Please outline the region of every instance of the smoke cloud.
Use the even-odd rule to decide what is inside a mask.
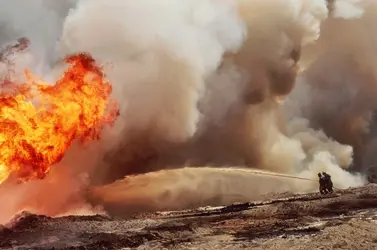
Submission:
[[[20,63],[21,54],[15,60],[15,67],[20,70],[26,67],[52,79],[63,69],[58,60],[76,52],[89,52],[102,64],[113,86],[113,96],[120,102],[120,116],[114,127],[105,131],[102,140],[88,149],[73,147],[62,163],[55,167],[46,180],[30,182],[12,191],[13,201],[4,214],[8,215],[21,207],[32,207],[45,214],[54,215],[85,206],[84,196],[114,213],[162,209],[178,209],[203,205],[216,205],[259,198],[269,192],[308,192],[317,190],[317,173],[325,171],[332,175],[335,187],[340,188],[363,185],[365,181],[364,170],[374,162],[373,151],[375,147],[373,113],[375,106],[375,52],[374,17],[377,12],[376,5],[367,0],[307,1],[283,0],[165,0],[110,0],[82,0],[63,3],[51,1],[34,1],[27,15],[18,14],[20,1],[14,1],[14,5],[4,6],[3,11],[10,8],[7,15],[0,15],[1,34],[6,34],[3,44],[14,41],[20,36],[27,36],[34,45],[27,54],[37,63]],[[246,171],[229,170],[230,165],[283,173],[315,180],[311,182],[250,174]],[[32,197],[47,187],[56,187],[57,196],[42,207],[32,203]],[[58,187],[65,184],[71,185],[63,193]],[[41,21],[37,13],[48,18],[51,22]],[[0,192],[10,188],[5,185]],[[25,198],[28,191],[31,198]]]
[[[205,90],[198,107],[202,115],[196,131],[191,138],[175,148],[161,147],[159,140],[147,146],[143,145],[134,152],[150,159],[136,158],[136,166],[132,162],[116,162],[124,167],[135,166],[128,173],[139,173],[137,162],[144,168],[141,172],[162,168],[153,164],[160,160],[166,169],[166,158],[174,158],[170,165],[181,166],[185,164],[200,166],[211,164],[222,166],[241,165],[297,175],[303,177],[315,179],[318,172],[326,171],[333,175],[335,186],[341,188],[361,185],[365,182],[362,176],[351,174],[343,169],[349,168],[353,160],[353,147],[334,140],[313,124],[314,120],[306,115],[307,110],[311,110],[315,113],[322,113],[314,102],[304,100],[310,82],[316,80],[308,75],[308,71],[299,72],[301,54],[308,55],[322,34],[321,27],[328,17],[328,5],[326,1],[297,2],[283,1],[237,1],[237,10],[246,27],[247,37],[238,51],[226,51],[220,66],[205,79]],[[95,190],[93,195],[103,201],[108,195],[121,203],[136,199],[127,196],[135,194],[144,198],[154,194],[145,194],[144,186],[138,188],[137,181],[144,183],[142,175],[129,179],[126,183],[120,182]],[[172,184],[177,194],[202,190],[200,183],[216,183],[216,174],[225,175],[221,170],[211,169],[212,175],[196,175],[190,187],[182,184],[181,189],[177,183],[185,183],[192,179],[180,173]],[[293,182],[286,181],[290,191],[311,191],[316,189],[317,183],[313,182],[304,187]],[[226,197],[228,193],[216,187],[206,187],[210,194]],[[156,198],[164,194],[162,184],[151,185]],[[243,188],[244,201],[253,197],[253,187]],[[276,180],[264,181],[263,190],[274,190]],[[153,175],[157,183],[173,170],[159,172]],[[340,16],[338,9],[347,7],[352,11],[356,11],[348,5],[333,6],[332,12]],[[118,149],[120,154],[111,155],[116,159],[121,155],[127,154],[127,142],[126,147]],[[164,206],[177,206],[176,202],[164,202]],[[176,170],[188,174],[196,170]],[[154,203],[152,198],[148,198],[149,202]],[[286,98],[284,105],[280,100]],[[275,190],[284,190],[281,186]],[[251,183],[254,177],[249,176]],[[167,151],[161,153],[161,148]],[[112,195],[118,189],[119,193]],[[152,135],[148,133],[147,139]],[[194,108],[196,102],[192,102]]]
[[[305,106],[302,106],[302,112],[310,121],[313,128],[320,129],[340,143],[351,145],[354,151],[354,161],[352,167],[353,171],[364,172],[372,166],[373,158],[369,155],[373,147],[374,131],[374,111],[376,107],[376,73],[375,64],[376,58],[375,45],[376,37],[373,33],[376,9],[376,5],[369,1],[336,1],[333,6],[332,16],[322,23],[321,36],[317,42],[307,47],[302,58],[302,63],[305,68],[301,81],[306,90],[302,88],[303,92],[309,93]],[[335,30],[348,29],[344,36],[334,35]]]
[[[121,103],[121,116],[110,140],[113,145],[105,158],[106,164],[110,165],[109,178],[117,179],[127,173],[144,172],[164,164],[160,162],[162,155],[169,152],[179,144],[186,142],[195,134],[201,115],[197,105],[205,90],[205,81],[220,65],[223,55],[227,51],[235,51],[242,44],[245,32],[244,26],[231,1],[218,2],[210,0],[180,1],[171,0],[165,3],[158,0],[140,1],[136,4],[132,1],[111,1],[107,3],[100,1],[81,1],[65,22],[61,45],[62,53],[67,54],[83,51],[88,51],[98,60],[111,63],[108,74],[114,85],[114,95]]]

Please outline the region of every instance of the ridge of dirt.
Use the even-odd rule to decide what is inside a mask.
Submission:
[[[70,216],[55,218],[24,212],[16,216],[8,225],[0,226],[0,249],[149,249],[241,249],[245,248],[264,249],[377,249],[377,185],[371,184],[363,187],[344,190],[339,190],[333,194],[324,196],[318,194],[288,195],[273,199],[258,202],[238,203],[227,206],[198,208],[194,210],[148,213],[141,214],[132,218],[114,218],[100,215],[92,216]]]

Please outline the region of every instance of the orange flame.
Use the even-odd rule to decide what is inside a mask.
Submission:
[[[17,93],[13,94],[7,93],[0,93],[0,185],[13,173],[20,180],[24,181],[44,178],[50,169],[51,165],[59,163],[74,140],[78,139],[82,142],[98,139],[102,130],[105,125],[112,125],[118,114],[118,104],[110,100],[112,88],[109,82],[105,79],[100,67],[96,66],[95,62],[89,55],[79,54],[70,57],[65,60],[70,66],[59,81],[54,85],[48,84],[42,81],[36,81],[30,72],[26,71],[26,76],[30,83],[17,86]]]

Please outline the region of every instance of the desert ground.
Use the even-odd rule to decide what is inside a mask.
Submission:
[[[333,194],[321,195],[317,193],[294,195],[288,193],[267,195],[261,202],[238,203],[219,207],[203,207],[192,210],[178,211],[171,211],[137,214],[125,217],[114,217],[102,215],[90,216],[72,216],[53,218],[24,212],[18,215],[7,225],[2,226],[0,230],[0,249],[7,249],[298,249],[377,249],[377,184],[369,184],[363,187],[341,190],[336,190]]]

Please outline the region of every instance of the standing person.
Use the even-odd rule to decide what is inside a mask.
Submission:
[[[327,192],[332,193],[333,191],[333,183],[331,179],[331,176],[325,172],[322,172],[325,182],[325,187],[327,191]]]
[[[325,194],[327,193],[326,188],[326,182],[324,176],[321,175],[321,173],[318,173],[319,181],[319,190],[321,194]]]

